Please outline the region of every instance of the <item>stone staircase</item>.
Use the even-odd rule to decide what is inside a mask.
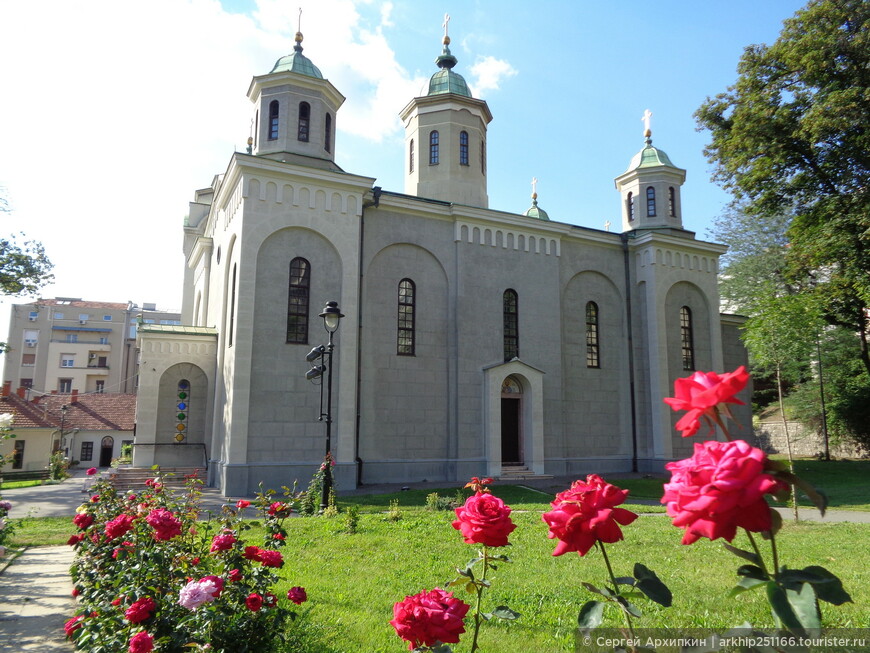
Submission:
[[[497,480],[510,483],[521,483],[530,480],[552,479],[552,475],[540,475],[536,474],[525,465],[506,465],[502,467],[501,473],[497,478]]]
[[[198,467],[160,467],[158,471],[150,468],[120,467],[108,471],[107,475],[110,483],[114,486],[117,492],[122,493],[132,490],[138,491],[147,488],[145,484],[148,479],[152,479],[159,475],[161,481],[166,488],[179,489],[184,488],[189,476],[196,474],[199,479],[206,480],[206,469]]]

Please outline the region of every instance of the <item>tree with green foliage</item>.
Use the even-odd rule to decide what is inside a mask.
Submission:
[[[46,255],[44,248],[40,243],[27,240],[19,243],[14,235],[9,237],[0,237],[0,294],[7,296],[13,296],[32,295],[54,278],[51,272],[53,265]],[[0,213],[8,213],[10,208],[5,194],[5,189],[0,189]]]
[[[788,273],[791,279],[809,279],[811,283],[801,290],[818,296],[826,321],[857,332],[860,356],[865,372],[870,373],[870,182],[870,8],[866,0],[813,0],[785,24],[775,44],[747,46],[738,66],[738,79],[727,91],[707,100],[695,114],[699,127],[710,131],[712,139],[705,152],[714,167],[714,179],[735,194],[749,215],[762,217],[794,213],[788,232]]]

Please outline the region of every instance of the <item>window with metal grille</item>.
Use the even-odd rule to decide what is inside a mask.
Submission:
[[[415,356],[415,324],[416,290],[414,282],[409,279],[402,279],[398,286],[397,341],[397,355]]]
[[[310,264],[306,259],[298,257],[292,260],[290,264],[287,315],[287,331],[286,342],[293,344],[307,344],[308,340],[309,306],[310,280]]]
[[[647,217],[656,217],[656,208],[655,189],[652,187],[648,187],[646,191],[647,201]]]
[[[299,107],[298,128],[297,141],[308,142],[309,140],[310,114],[310,105],[306,102],[300,102]]]
[[[593,302],[586,303],[586,359],[587,367],[594,368],[600,368],[599,349],[599,316],[597,304]]]
[[[468,154],[469,142],[468,134],[465,130],[460,133],[459,145],[460,145],[459,151],[460,157],[459,157],[461,165],[469,165],[469,152]]]
[[[93,460],[93,442],[82,442],[81,445],[80,459],[79,457],[80,462],[87,462]]]
[[[324,136],[324,148],[326,152],[331,152],[332,129],[332,117],[330,113],[326,113],[325,117]]]
[[[269,140],[275,140],[278,138],[279,122],[279,103],[277,100],[273,100],[269,106]]]
[[[435,165],[439,163],[439,131],[432,131],[430,134],[430,165]]]
[[[695,370],[693,339],[693,335],[692,314],[690,308],[683,306],[680,310],[680,331],[681,343],[682,365],[684,370]]]
[[[512,289],[507,289],[503,295],[503,326],[504,360],[508,361],[519,356],[518,312],[518,294]]]

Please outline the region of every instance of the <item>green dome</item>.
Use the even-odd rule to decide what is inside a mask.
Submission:
[[[471,97],[466,81],[460,74],[453,72],[452,68],[455,66],[458,60],[451,54],[448,46],[449,40],[446,36],[444,46],[442,53],[435,61],[441,70],[437,72],[430,78],[428,95],[434,95],[451,93],[467,97]]]
[[[645,147],[633,157],[627,169],[627,171],[645,168],[661,166],[676,167],[665,152],[652,146],[652,142],[651,138],[647,138]]]
[[[532,206],[525,212],[525,216],[546,221],[550,220],[548,215],[546,211],[538,207],[538,203],[536,198],[533,198]]]
[[[323,79],[321,72],[310,60],[302,54],[301,38],[301,34],[297,33],[296,43],[293,53],[278,59],[270,73],[285,72],[291,72],[319,79]]]

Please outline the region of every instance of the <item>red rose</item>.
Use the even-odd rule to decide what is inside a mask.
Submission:
[[[149,619],[153,614],[156,608],[156,603],[151,597],[143,597],[133,603],[125,612],[125,618],[132,623],[137,624]]]
[[[467,499],[463,507],[455,509],[457,519],[452,524],[454,528],[461,531],[466,543],[475,543],[487,546],[498,547],[508,545],[508,535],[517,527],[510,518],[511,508],[505,505],[503,501],[489,493],[478,492]]]
[[[237,582],[241,580],[243,576],[242,577],[242,572],[238,569],[232,569],[228,574],[228,579],[232,582]]]
[[[299,605],[307,601],[307,594],[305,589],[299,586],[295,586],[288,590],[287,597],[292,603]]]
[[[78,597],[80,594],[80,590],[77,588],[75,586],[71,592],[71,595],[74,597]]]
[[[79,615],[66,621],[64,625],[64,628],[67,638],[71,638],[76,631],[82,627],[82,622],[85,618],[84,615]]]
[[[259,547],[255,546],[246,546],[244,550],[243,557],[246,559],[253,561],[260,561],[260,557],[261,551]]]
[[[243,509],[251,505],[249,500],[241,499],[236,503],[237,508],[239,509]]]
[[[425,590],[413,596],[406,596],[404,600],[394,605],[394,619],[389,622],[395,629],[399,637],[409,643],[409,650],[424,646],[432,647],[439,643],[458,643],[460,634],[465,632],[463,620],[470,606],[459,599],[453,597],[452,593],[436,588],[428,591]]]
[[[666,468],[672,472],[671,482],[664,485],[664,495],[661,502],[667,506],[667,514],[673,518],[673,525],[685,528],[682,544],[690,544],[705,536],[711,540],[721,537],[729,542],[733,540],[738,527],[755,532],[763,532],[771,528],[771,510],[763,495],[777,492],[787,486],[763,471],[767,455],[741,440],[727,442],[708,441],[694,444],[695,453],[691,458],[666,464]]]
[[[105,533],[108,540],[112,540],[125,534],[130,530],[131,530],[134,518],[130,515],[122,514],[106,523],[105,529]]]
[[[214,552],[226,550],[230,550],[235,542],[237,541],[232,532],[227,534],[220,534],[213,537],[212,543],[210,548],[210,552]]]
[[[84,533],[78,533],[80,534],[73,535],[68,539],[67,544],[71,546],[74,546],[79,543],[84,539],[85,535]]]
[[[116,606],[120,605],[121,601],[121,599],[120,598],[116,598],[111,601],[111,605]]]
[[[74,516],[73,522],[80,530],[84,530],[90,526],[94,522],[94,518],[91,514],[82,512],[84,513],[79,513]]]
[[[182,522],[174,516],[172,512],[162,508],[158,508],[150,511],[145,521],[154,528],[154,538],[158,540],[169,540],[176,536],[180,535],[182,528]]]
[[[273,502],[269,507],[268,514],[279,518],[284,518],[289,516],[292,512],[292,507],[282,502]]]
[[[130,638],[128,652],[130,653],[150,653],[153,649],[153,637],[145,631],[141,631]]]
[[[100,496],[101,495],[93,495],[90,500],[91,500],[91,502],[95,503],[99,502]]]
[[[552,510],[542,515],[543,520],[549,527],[548,538],[559,538],[559,543],[553,553],[555,557],[574,550],[581,556],[585,555],[597,541],[612,543],[624,538],[619,526],[631,524],[638,515],[626,509],[615,507],[623,503],[629,492],[606,482],[601,477],[590,473],[585,481],[576,480],[569,489],[556,495],[555,499],[551,504]]]
[[[726,404],[744,404],[734,396],[745,387],[750,377],[743,365],[733,372],[720,375],[714,372],[696,372],[689,377],[676,380],[674,385],[675,397],[663,400],[676,411],[685,410],[686,414],[677,422],[676,429],[682,431],[682,437],[690,437],[698,431],[702,418],[710,425],[711,431],[720,420],[718,416],[719,409],[728,414]]]
[[[98,470],[94,467],[87,469],[86,473],[88,476],[92,476],[96,474]]]
[[[282,555],[279,551],[266,549],[261,549],[259,553],[259,559],[263,566],[268,567],[273,567],[278,568],[282,567],[284,563]]]
[[[255,593],[250,593],[245,601],[246,606],[252,611],[256,612],[260,610],[263,604],[263,599],[260,595]]]

